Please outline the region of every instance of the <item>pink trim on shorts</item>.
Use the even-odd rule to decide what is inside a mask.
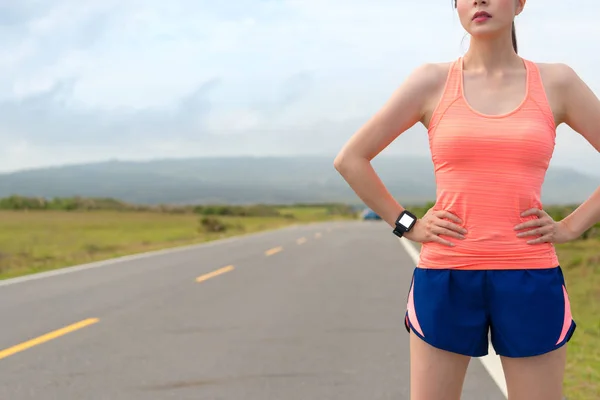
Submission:
[[[410,324],[421,336],[425,336],[423,333],[417,318],[415,309],[413,292],[414,286],[414,277],[413,282],[409,293],[407,309],[408,309],[408,317]]]
[[[572,315],[571,311],[570,302],[565,286],[563,284],[563,292],[565,304],[565,310],[564,315],[563,328],[560,336],[556,344],[557,345],[562,342],[565,338],[571,326],[572,320]]]

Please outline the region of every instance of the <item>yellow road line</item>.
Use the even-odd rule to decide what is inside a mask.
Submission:
[[[319,232],[315,233],[315,238],[319,238],[323,235]]]
[[[297,244],[302,244],[306,242],[308,240],[304,237],[297,239]]]
[[[0,359],[2,359],[36,346],[67,334],[98,322],[99,318],[89,318],[60,329],[54,331],[22,343],[0,351]]]
[[[280,246],[278,247],[277,247],[267,250],[265,253],[266,256],[270,256],[277,253],[282,251],[284,249]]]
[[[230,271],[234,269],[234,265],[230,265],[225,267],[224,267],[209,273],[200,276],[196,278],[197,283],[198,282],[202,282],[214,277]]]

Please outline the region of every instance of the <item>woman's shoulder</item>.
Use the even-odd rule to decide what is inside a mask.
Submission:
[[[552,63],[544,62],[546,63],[536,62],[535,64],[538,68],[542,83],[549,103],[555,118],[555,125],[557,126],[565,121],[567,107],[569,87],[579,87],[578,83],[581,81],[578,75],[571,66],[565,63],[558,62]]]
[[[422,114],[420,121],[428,128],[432,115],[441,98],[449,76],[450,70],[457,60],[445,62],[434,62],[424,63],[415,68],[407,80],[414,89],[415,97],[415,101],[420,102]]]
[[[554,89],[565,89],[571,83],[579,77],[571,66],[565,63],[557,62],[553,63],[545,62],[534,62],[539,71],[544,84]]]
[[[412,79],[418,80],[427,85],[435,87],[446,82],[450,69],[456,61],[450,61],[448,62],[430,62],[421,64],[414,69],[411,75]]]
[[[450,71],[455,61],[448,62],[431,62],[418,65],[410,74],[407,79],[411,86],[414,86],[420,93],[428,98],[432,97],[437,98],[445,86]]]

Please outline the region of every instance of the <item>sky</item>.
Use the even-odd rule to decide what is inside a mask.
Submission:
[[[466,53],[469,41],[449,0],[396,1],[388,0],[85,0],[21,0],[0,2],[0,138],[0,173],[38,167],[118,159],[125,160],[206,156],[319,154],[334,156],[355,131],[377,111],[414,68],[426,62],[446,62]],[[523,13],[516,20],[520,55],[535,62],[562,62],[571,66],[596,94],[600,96],[600,27],[595,16],[600,15],[600,1],[581,0],[575,5],[563,0],[529,0]],[[578,134],[567,127],[559,127],[553,163],[600,175],[600,155]],[[398,137],[382,154],[429,156],[426,130],[418,124]]]

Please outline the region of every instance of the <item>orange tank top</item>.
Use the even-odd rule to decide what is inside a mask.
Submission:
[[[431,118],[428,134],[437,188],[434,210],[446,210],[459,216],[468,232],[463,240],[441,236],[457,244],[453,247],[431,242],[423,243],[418,268],[487,269],[536,269],[557,267],[558,261],[553,243],[529,245],[525,242],[535,237],[517,237],[513,226],[535,217],[521,217],[521,212],[533,207],[542,208],[541,189],[555,146],[556,127],[537,64],[523,59],[526,70],[527,85],[525,98],[513,111],[500,115],[487,115],[473,109],[466,101],[463,90],[463,58],[459,57],[452,65],[448,74],[443,94]]]

